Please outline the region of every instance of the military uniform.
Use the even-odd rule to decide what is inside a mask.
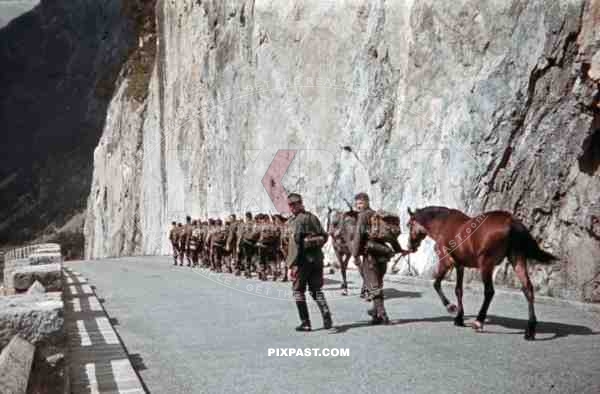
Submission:
[[[306,302],[305,294],[307,286],[312,297],[316,302],[322,315],[325,328],[331,328],[331,315],[322,289],[323,283],[323,262],[324,256],[321,249],[327,240],[328,234],[324,231],[318,218],[313,214],[303,210],[288,219],[288,249],[287,264],[290,269],[295,269],[296,273],[292,286],[301,323],[296,329],[300,331],[310,330],[311,327],[308,308]],[[287,200],[292,203],[301,199],[300,195],[292,194]]]
[[[366,208],[359,213],[355,235],[352,242],[352,253],[357,262],[362,256],[362,261],[359,268],[369,294],[370,298],[373,302],[373,308],[367,312],[373,317],[372,323],[376,324],[383,323],[388,323],[389,319],[385,310],[384,304],[383,285],[383,279],[387,269],[387,263],[391,257],[377,256],[366,251],[367,242],[378,242],[369,239],[368,235],[371,218],[375,215],[375,211],[370,208]],[[396,252],[403,251],[396,239],[388,240]]]
[[[210,236],[210,243],[212,259],[212,265],[213,269],[217,272],[222,272],[223,268],[223,258],[225,254],[225,243],[227,235],[227,228],[221,222],[219,218],[216,223],[213,231]]]
[[[237,244],[238,244],[237,240],[240,222],[233,220],[230,224],[229,228],[228,235],[226,242],[226,250],[229,255],[230,265],[230,271],[233,271],[236,276],[239,276],[241,272],[241,263],[238,249]]]
[[[189,247],[189,243],[191,238],[193,228],[192,224],[188,221],[183,228],[183,232],[182,247],[183,245],[182,254],[181,260],[183,264],[183,255],[185,255],[187,262],[187,266],[191,268],[192,260],[191,251]]]
[[[198,264],[198,261],[200,249],[200,227],[196,222],[193,226],[192,232],[189,239],[188,244],[189,244],[188,248],[190,252],[192,263],[195,268]]]
[[[179,265],[182,266],[183,264],[183,259],[185,252],[185,245],[183,241],[184,235],[184,229],[183,225],[179,222],[176,233],[176,238],[175,236],[177,247],[178,253]]]
[[[177,265],[178,253],[178,248],[179,248],[177,240],[177,235],[178,229],[176,225],[173,225],[169,232],[169,241],[171,242],[173,255],[174,263],[174,265]]]
[[[278,279],[280,275],[280,270],[278,264],[278,252],[280,245],[280,239],[281,233],[279,228],[275,224],[268,222],[265,218],[265,222],[260,225],[260,237],[257,243],[260,263],[259,264],[259,279],[266,280],[270,272],[274,281]]]
[[[255,225],[251,219],[245,221],[240,227],[238,242],[238,246],[240,251],[240,257],[244,268],[245,274],[244,272],[245,277],[250,278],[253,266],[253,257],[256,251],[256,236]]]

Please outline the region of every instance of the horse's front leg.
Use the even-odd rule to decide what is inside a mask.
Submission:
[[[347,273],[347,268],[349,260],[351,255],[350,254],[346,254],[342,256],[341,265],[342,284],[342,295],[346,295],[348,294]]]
[[[444,278],[450,267],[447,260],[440,258],[437,269],[433,286],[441,300],[443,304],[446,308],[448,312],[452,314],[456,313],[457,308],[455,304],[450,304],[450,302],[445,295],[441,287],[441,283]]]

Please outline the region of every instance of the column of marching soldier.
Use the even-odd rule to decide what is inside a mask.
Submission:
[[[271,215],[260,213],[254,216],[248,211],[242,221],[233,214],[224,220],[211,218],[205,221],[186,216],[186,224],[174,222],[168,236],[173,248],[174,265],[193,267],[205,267],[217,272],[225,272],[249,278],[256,272],[259,280],[288,281],[288,275],[293,282],[294,295],[301,323],[295,330],[300,331],[311,331],[311,325],[305,295],[307,288],[321,311],[324,327],[328,330],[332,325],[331,314],[322,290],[323,280],[323,255],[322,248],[330,236],[323,228],[317,216],[305,210],[301,195],[294,193],[287,196],[291,215],[287,217],[280,214]],[[373,308],[368,310],[372,324],[388,324],[389,320],[383,304],[383,279],[389,259],[396,253],[407,253],[398,244],[395,233],[388,239],[370,236],[373,232],[373,227],[383,228],[372,220],[379,216],[369,206],[369,196],[365,193],[360,193],[355,196],[356,207],[359,212],[357,231],[352,247],[352,254],[363,280],[362,297],[373,302]]]

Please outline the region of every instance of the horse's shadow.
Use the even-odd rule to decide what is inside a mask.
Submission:
[[[538,334],[554,334],[546,338],[535,338],[539,341],[546,341],[566,337],[570,335],[600,335],[600,331],[594,331],[590,328],[585,326],[554,322],[546,322],[538,321],[536,332]],[[511,335],[516,334],[523,335],[528,320],[491,315],[487,318],[483,334],[506,334]],[[428,322],[434,323],[446,322],[451,325],[455,317],[449,316],[440,316],[417,319],[392,319],[388,326],[393,326],[414,323]],[[371,325],[370,321],[361,321],[353,323],[336,325],[330,333],[337,334],[343,333],[351,329],[363,327],[381,327]],[[495,326],[499,326],[517,331],[508,332],[489,330]],[[474,316],[465,316],[465,320],[470,318],[474,318]],[[466,322],[467,329],[469,324]]]
[[[536,340],[541,341],[554,340],[554,339],[566,337],[570,335],[600,335],[600,331],[594,331],[590,328],[585,326],[555,322],[550,322],[538,321],[536,328],[536,334],[553,334],[552,336],[545,338],[536,338]],[[493,315],[489,315],[486,321],[486,326],[483,333],[492,334],[523,334],[524,330],[527,325],[527,320]],[[518,331],[507,332],[490,330],[494,325]]]
[[[438,323],[439,322],[452,322],[454,317],[448,316],[441,316],[439,317],[434,317],[418,319],[392,319],[387,326],[391,326],[405,324],[409,323],[426,322]],[[331,332],[333,334],[338,334],[343,333],[351,329],[363,327],[382,327],[380,326],[375,326],[370,323],[371,322],[366,320],[353,323],[338,325],[334,326]]]

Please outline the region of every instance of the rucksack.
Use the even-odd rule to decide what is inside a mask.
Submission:
[[[278,241],[280,236],[280,231],[276,226],[272,225],[262,225],[261,228],[259,242],[265,244],[272,244]]]
[[[242,234],[241,239],[247,241],[254,242],[258,240],[260,236],[260,232],[256,229],[253,223],[244,223],[242,226]]]
[[[212,236],[212,242],[219,245],[224,246],[227,239],[228,234],[228,230],[225,228],[221,228],[216,230]]]
[[[198,243],[199,245],[200,237],[201,233],[199,228],[195,228],[192,232],[189,242],[189,248],[192,250],[196,250]]]
[[[385,241],[392,239],[396,239],[401,233],[400,226],[400,220],[399,216],[392,213],[380,210],[374,213],[371,217],[369,223],[369,228],[368,237],[370,240]]]

